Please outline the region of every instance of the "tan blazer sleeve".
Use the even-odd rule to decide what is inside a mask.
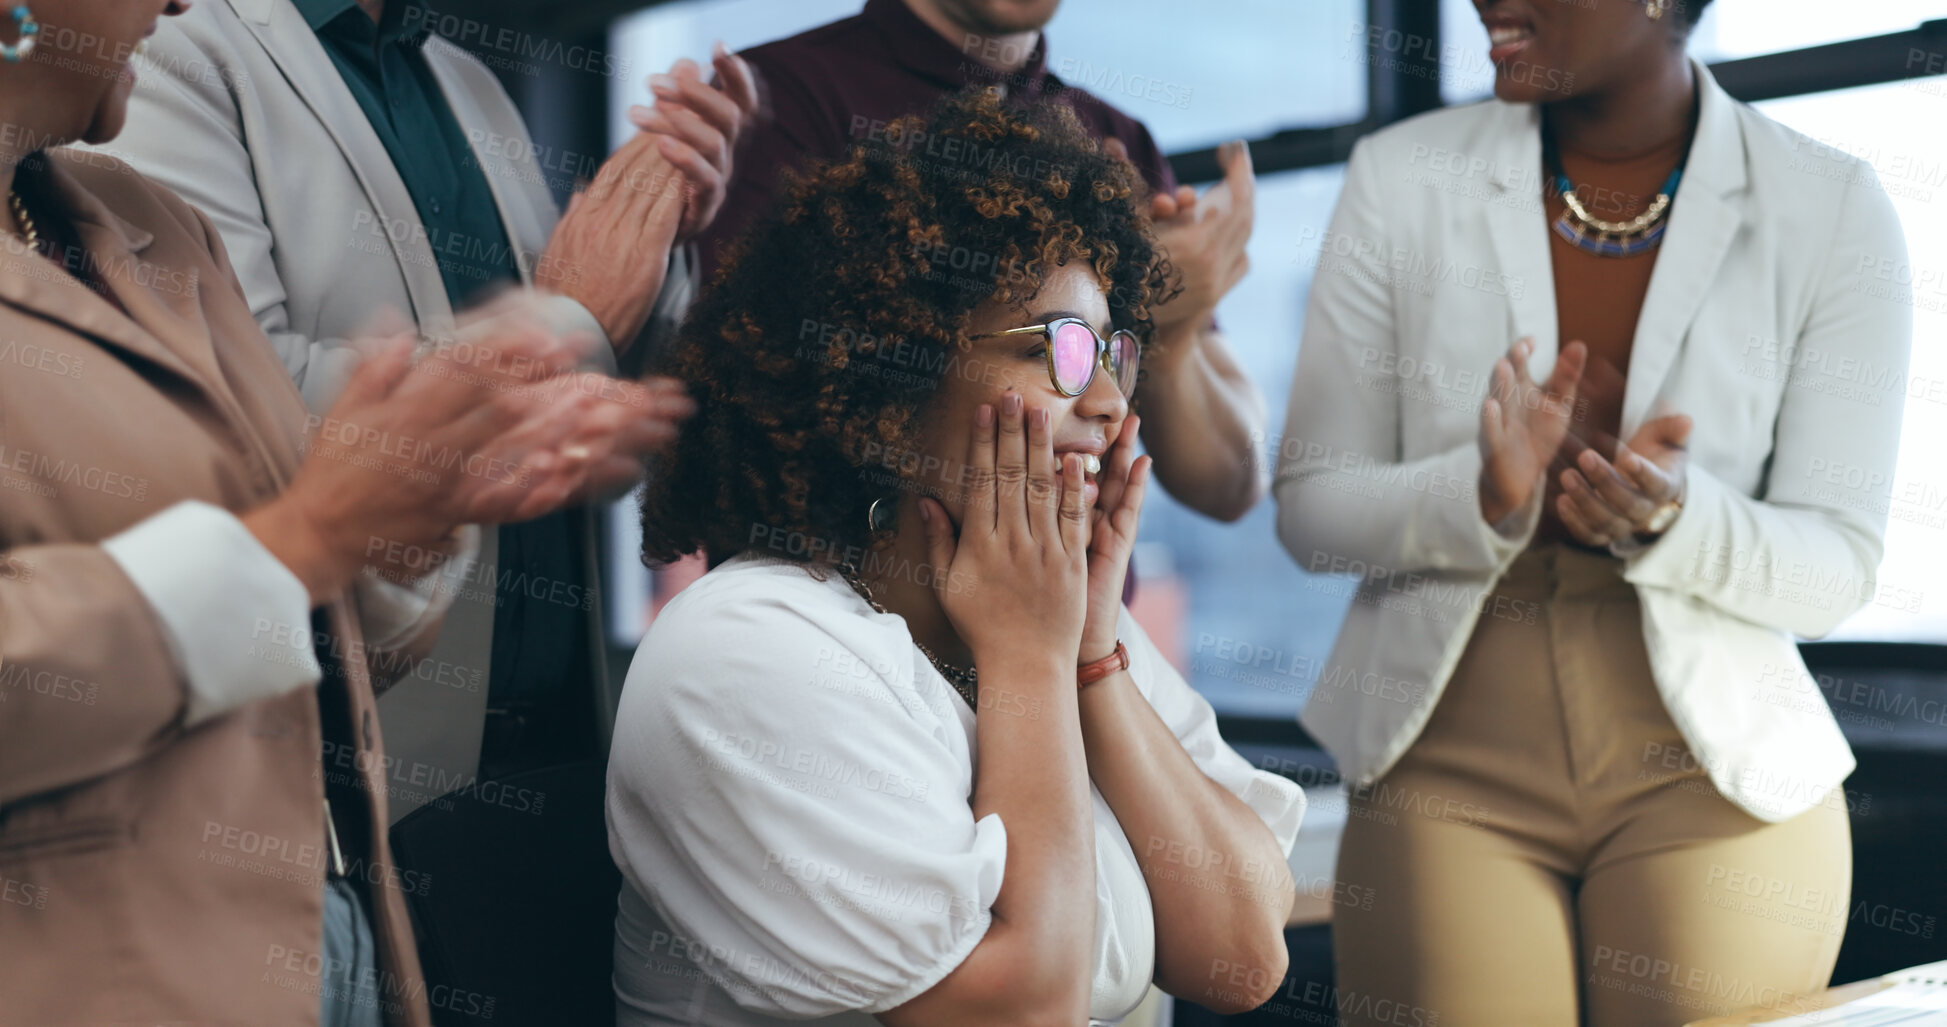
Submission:
[[[147,602],[113,558],[98,546],[63,544],[17,548],[0,555],[0,805],[122,769],[168,743],[180,729],[188,693],[162,628]]]

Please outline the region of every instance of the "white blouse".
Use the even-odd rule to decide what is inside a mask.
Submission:
[[[682,591],[661,612],[635,654],[621,702],[609,765],[607,815],[611,853],[623,873],[614,957],[618,1026],[691,1025],[754,1027],[809,1020],[830,1027],[859,1027],[928,990],[954,969],[983,938],[1003,879],[1008,836],[999,815],[972,816],[976,717],[914,645],[902,617],[875,612],[834,572],[821,582],[794,562],[745,554],[727,561]],[[1288,854],[1304,811],[1303,793],[1292,781],[1252,767],[1220,738],[1211,706],[1167,663],[1125,609],[1118,622],[1135,683],[1203,771],[1261,815]],[[1154,973],[1154,914],[1136,856],[1106,801],[1094,791],[1097,912],[1090,1014],[1094,1024],[1114,1024],[1138,1006]]]

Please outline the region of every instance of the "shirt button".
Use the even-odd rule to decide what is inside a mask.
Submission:
[[[437,199],[432,199],[430,202],[430,209],[433,214],[440,214],[442,211],[442,207],[440,203]]]

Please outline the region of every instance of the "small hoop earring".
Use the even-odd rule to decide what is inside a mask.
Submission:
[[[896,502],[886,497],[873,500],[868,509],[868,529],[875,532],[888,530],[894,525],[896,518]]]
[[[12,16],[18,28],[19,38],[15,44],[0,43],[0,58],[12,63],[16,63],[30,56],[34,50],[40,27],[25,4],[17,4],[12,9]]]
[[[1645,7],[1648,18],[1653,21],[1660,19],[1665,12],[1668,0],[1647,0]]]

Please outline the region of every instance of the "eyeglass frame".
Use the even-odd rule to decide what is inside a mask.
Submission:
[[[1108,372],[1113,378],[1116,373],[1108,364],[1109,347],[1116,336],[1128,336],[1133,345],[1132,377],[1140,365],[1142,347],[1140,338],[1128,329],[1115,329],[1106,340],[1084,318],[1069,316],[1054,318],[1045,323],[973,335],[971,339],[980,339],[1039,333],[1048,339],[1043,358],[1049,378],[1058,394],[1066,398],[1076,398],[1086,393],[1098,371]],[[1070,322],[1080,325],[1089,332],[1097,346],[1088,381],[1084,382],[1080,390],[1072,393],[1063,388],[1055,364],[1055,335],[1057,327]],[[1129,390],[1123,394],[1125,399],[1131,399],[1137,383],[1132,381]]]

